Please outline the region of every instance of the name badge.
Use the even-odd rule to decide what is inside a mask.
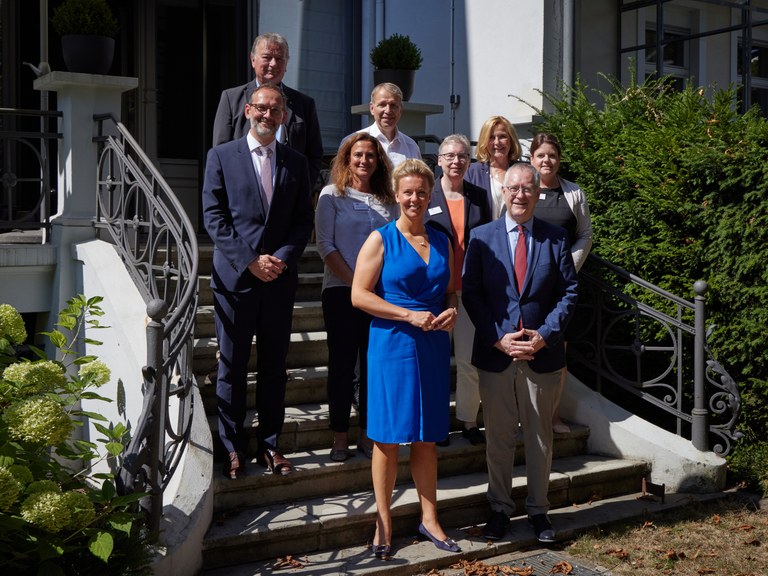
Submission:
[[[436,206],[428,209],[428,215],[433,216],[437,214],[441,214],[443,212],[441,207],[440,206]]]
[[[361,202],[355,202],[353,206],[354,206],[354,210],[359,211],[368,211],[368,206],[365,204]]]
[[[542,192],[541,191],[539,199],[542,200],[544,200],[546,197],[546,193]]]

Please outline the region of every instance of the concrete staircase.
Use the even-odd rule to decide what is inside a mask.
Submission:
[[[327,350],[320,300],[322,262],[313,246],[308,246],[300,266],[301,278],[295,310],[289,358],[289,378],[286,398],[287,414],[279,446],[297,468],[297,473],[287,477],[275,477],[251,459],[245,479],[229,480],[220,473],[223,451],[217,440],[214,388],[204,384],[204,376],[214,363],[216,346],[209,278],[212,246],[200,245],[200,295],[197,319],[194,365],[214,439],[214,519],[203,544],[204,573],[227,573],[240,565],[238,574],[265,573],[275,558],[290,556],[294,558],[325,552],[363,568],[361,573],[413,574],[454,563],[463,555],[438,553],[430,543],[430,562],[407,560],[409,554],[402,554],[400,562],[372,562],[364,548],[373,535],[375,507],[371,484],[370,460],[359,454],[344,463],[335,463],[328,458],[332,437],[329,429],[325,389]],[[586,453],[589,428],[573,425],[571,434],[557,434],[549,497],[553,508],[638,492],[651,466],[642,460],[622,460]],[[484,446],[472,446],[455,430],[447,447],[439,448],[438,499],[441,521],[447,532],[463,546],[466,557],[477,557],[484,544],[474,526],[485,522],[487,514]],[[408,467],[408,447],[402,447],[393,505],[394,535],[410,546],[419,521],[419,508]],[[515,473],[514,497],[522,512],[526,489],[523,465]],[[254,424],[255,374],[249,377],[249,420]],[[516,463],[524,464],[522,441],[517,446]],[[351,441],[357,436],[357,419],[353,413]]]

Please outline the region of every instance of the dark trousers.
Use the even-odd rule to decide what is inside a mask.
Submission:
[[[295,276],[285,275],[270,283],[259,283],[252,291],[244,293],[232,293],[214,290],[214,302],[216,331],[220,353],[217,381],[217,394],[220,438],[228,452],[247,453],[248,439],[245,429],[247,376],[253,338],[256,335],[257,372],[256,407],[258,422],[257,435],[259,452],[266,448],[276,449],[285,416],[286,363],[291,331],[293,307],[297,283]]]
[[[367,355],[370,324],[373,317],[351,305],[351,287],[333,287],[324,290],[322,294],[322,302],[329,354],[327,388],[331,429],[335,432],[348,432],[350,421],[350,412],[353,400],[355,383],[359,381],[359,424],[362,429],[366,429],[367,393]],[[359,370],[355,370],[359,362]]]

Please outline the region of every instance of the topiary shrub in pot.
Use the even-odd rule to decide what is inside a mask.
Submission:
[[[62,51],[65,64],[69,71],[96,74],[106,74],[110,69],[114,55],[115,38],[118,31],[118,23],[109,5],[106,0],[65,0],[54,10],[51,22],[55,30],[62,38]]]
[[[395,33],[379,42],[370,52],[370,60],[374,68],[374,84],[378,85],[383,82],[391,82],[400,87],[405,101],[409,100],[413,92],[415,76],[415,71],[420,68],[423,60],[420,50],[411,40],[409,36]]]

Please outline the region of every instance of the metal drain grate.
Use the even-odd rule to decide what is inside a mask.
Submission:
[[[533,570],[533,576],[553,576],[552,569],[561,562],[567,562],[571,565],[572,569],[568,576],[606,576],[605,572],[599,572],[576,565],[572,561],[551,552],[545,552],[517,559],[516,560],[500,564],[499,566],[520,567],[525,567],[530,566]]]

